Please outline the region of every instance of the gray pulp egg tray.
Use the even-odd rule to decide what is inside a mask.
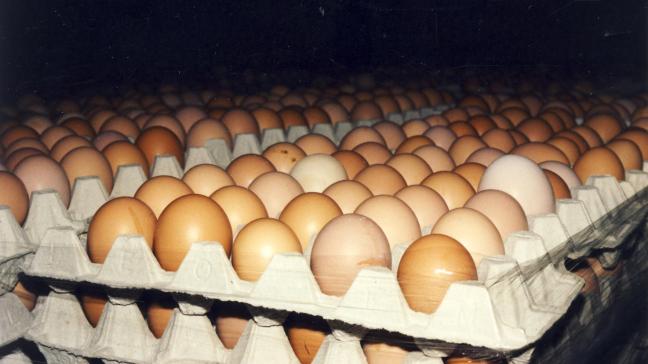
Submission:
[[[512,353],[527,350],[564,314],[582,287],[582,279],[566,271],[561,263],[565,257],[578,258],[595,249],[613,249],[632,240],[632,233],[644,225],[648,173],[632,170],[622,184],[607,176],[593,177],[588,184],[573,190],[574,200],[558,200],[555,214],[528,217],[530,231],[515,233],[504,242],[506,255],[484,259],[479,267],[479,280],[453,283],[436,312],[430,315],[411,311],[394,275],[406,245],[395,246],[393,269],[367,268],[360,272],[344,297],[335,297],[322,294],[309,267],[308,254],[277,254],[257,283],[238,279],[220,244],[194,243],[177,273],[163,271],[142,237],[125,235],[117,239],[104,264],[91,263],[86,253],[83,232],[96,209],[109,198],[98,179],[91,177],[77,179],[70,207],[67,211],[54,191],[45,191],[33,193],[29,217],[22,230],[7,209],[1,210],[3,241],[30,241],[41,242],[31,261],[24,269],[27,274],[48,280],[53,290],[37,304],[32,324],[14,311],[25,310],[21,305],[3,303],[0,331],[10,328],[25,333],[24,337],[37,343],[49,362],[83,362],[90,357],[122,362],[144,363],[190,361],[213,362],[297,362],[281,325],[288,312],[298,312],[325,318],[333,330],[318,353],[315,362],[365,362],[360,341],[367,329],[382,329],[413,337],[420,350],[410,354],[410,362],[437,363],[460,343]],[[253,313],[246,332],[235,348],[230,350],[224,348],[205,314],[215,300],[245,303]],[[144,289],[173,293],[180,304],[161,340],[153,337],[135,301]],[[110,299],[96,329],[89,325],[73,292],[77,282],[89,282],[107,287]],[[117,175],[145,175],[138,166],[121,167]],[[156,173],[174,171],[159,164],[174,158],[161,157],[153,168]],[[611,253],[602,265],[613,266],[618,257]],[[179,167],[177,161],[166,165]],[[9,337],[1,345],[14,339]]]

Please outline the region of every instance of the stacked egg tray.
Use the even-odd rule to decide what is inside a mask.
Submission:
[[[15,246],[2,259],[2,268],[14,272],[22,266],[27,275],[46,279],[51,289],[30,314],[12,293],[1,295],[0,346],[22,337],[37,343],[48,362],[67,363],[86,362],[87,358],[99,358],[108,361],[141,363],[164,362],[288,363],[297,361],[283,330],[282,322],[291,311],[321,317],[333,328],[313,362],[365,362],[360,341],[368,330],[378,329],[413,337],[420,351],[409,353],[409,362],[438,363],[458,346],[469,345],[476,352],[524,358],[532,354],[534,344],[565,314],[583,286],[583,280],[565,269],[562,261],[587,256],[595,250],[602,250],[601,264],[612,267],[621,250],[636,244],[636,232],[645,228],[648,174],[642,171],[630,171],[622,183],[608,176],[592,177],[587,184],[572,191],[573,200],[557,200],[556,213],[529,217],[530,231],[515,233],[505,241],[505,255],[483,259],[478,269],[478,281],[452,283],[436,312],[430,315],[416,312],[409,308],[393,272],[384,268],[367,268],[361,271],[343,298],[322,294],[309,267],[308,254],[277,254],[257,283],[239,280],[220,244],[194,243],[177,272],[163,271],[142,237],[122,236],[116,240],[104,264],[91,263],[86,253],[84,232],[92,215],[109,198],[133,194],[146,177],[138,166],[124,166],[119,169],[112,193],[109,197],[97,177],[77,179],[70,206],[67,210],[54,191],[35,192],[32,196],[29,216],[21,229],[7,209],[0,209],[2,241]],[[230,350],[224,348],[205,313],[218,301],[232,301],[246,303],[253,317],[235,348]],[[179,304],[162,338],[155,339],[135,302],[145,289],[172,293]],[[96,328],[90,326],[74,293],[75,287],[85,282],[106,287],[109,299]],[[182,176],[182,170],[174,157],[158,157],[151,174]],[[219,149],[207,147],[190,149],[187,158],[192,164],[216,163]],[[262,141],[243,135],[235,141],[234,149],[247,154]],[[394,272],[406,246],[396,246],[393,252]],[[3,293],[16,282],[14,274],[3,275]]]

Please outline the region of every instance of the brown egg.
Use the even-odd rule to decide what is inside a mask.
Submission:
[[[259,134],[259,128],[254,117],[248,111],[241,109],[231,109],[225,113],[221,119],[221,121],[227,128],[232,136],[233,137],[239,134],[244,134],[249,133],[257,135]]]
[[[332,124],[334,125],[340,122],[350,121],[350,116],[347,110],[340,104],[336,102],[327,102],[319,105],[329,116]]]
[[[311,255],[311,269],[322,292],[329,295],[342,296],[348,290],[359,271],[363,268],[371,266],[391,267],[391,252],[387,238],[379,226],[369,218],[356,214],[346,214],[331,220],[320,232],[314,242]]]
[[[23,120],[23,125],[30,127],[38,133],[38,134],[42,134],[45,130],[53,125],[52,121],[48,117],[41,115],[33,115]]]
[[[544,112],[537,117],[545,121],[552,129],[554,133],[560,132],[560,131],[564,130],[565,126],[562,120],[556,113],[550,111]]]
[[[355,147],[352,151],[363,157],[363,158],[368,164],[368,165],[383,164],[392,157],[391,153],[384,145],[374,142],[365,142]]]
[[[412,153],[419,148],[428,145],[435,145],[430,139],[425,136],[420,135],[418,136],[413,136],[406,139],[399,145],[395,152],[397,154],[408,153]]]
[[[420,237],[421,233],[421,229],[415,214],[404,202],[397,198],[392,196],[381,195],[372,197],[361,203],[355,211],[355,213],[369,218],[379,226],[385,234],[391,248],[400,244],[408,244]]]
[[[118,115],[114,115],[104,122],[98,132],[114,131],[134,139],[139,135],[140,131],[138,126],[130,119],[124,116]]]
[[[161,267],[169,271],[177,271],[190,248],[192,243],[201,242],[217,242],[221,244],[226,254],[229,255],[232,242],[232,231],[226,214],[218,204],[209,198],[198,194],[190,194],[175,199],[166,207],[160,216],[155,231],[155,237],[153,245],[153,251],[159,262]]]
[[[119,141],[123,141],[130,142],[128,138],[124,135],[118,132],[114,131],[105,131],[96,135],[92,143],[97,150],[102,151],[109,145],[115,142]]]
[[[468,121],[470,117],[468,113],[463,108],[459,108],[455,107],[447,110],[442,113],[442,116],[446,118],[451,124],[454,123],[464,121]]]
[[[388,336],[369,333],[362,341],[362,348],[368,364],[398,364],[405,363],[409,352],[418,351],[418,349],[411,338],[398,335],[390,334]]]
[[[93,113],[89,120],[89,124],[95,132],[98,132],[103,124],[110,118],[117,115],[115,111],[111,110],[103,109],[99,109],[97,112]]]
[[[295,143],[298,147],[302,149],[306,155],[318,154],[326,154],[330,155],[336,152],[337,148],[333,142],[328,138],[322,135],[318,134],[306,134],[296,140]]]
[[[301,111],[300,107],[293,106],[291,107],[286,107],[281,109],[278,113],[279,116],[282,120],[283,128],[287,130],[290,126],[307,126],[306,120]]]
[[[208,116],[202,108],[194,106],[186,106],[181,108],[176,111],[175,116],[179,122],[182,126],[185,132],[187,132],[200,120],[207,118]]]
[[[291,171],[290,175],[300,184],[305,192],[322,192],[330,185],[338,181],[347,179],[346,171],[340,162],[332,156],[321,154],[312,154],[298,161]]]
[[[134,234],[143,236],[149,246],[152,246],[156,224],[156,217],[152,210],[144,203],[136,199],[128,197],[120,197],[111,200],[102,205],[93,217],[88,228],[87,243],[88,254],[91,261],[97,263],[103,263],[107,256],[115,240],[121,235]]]
[[[399,107],[403,112],[412,110],[414,109],[414,105],[412,101],[406,96],[401,94],[396,94],[393,96],[399,105]]]
[[[310,192],[299,195],[287,204],[278,219],[291,228],[298,238],[301,245],[302,251],[306,251],[312,239],[317,235],[324,225],[334,218],[343,214],[336,202],[325,194]]]
[[[570,130],[580,135],[586,142],[590,148],[601,146],[603,142],[601,138],[593,129],[585,125],[581,125],[576,127]]]
[[[174,133],[164,127],[154,126],[143,131],[138,137],[135,143],[145,156],[149,165],[153,167],[156,156],[167,155],[175,156],[180,165],[183,165],[184,161],[184,153],[182,145]]]
[[[302,253],[300,242],[294,232],[285,224],[279,220],[268,218],[262,218],[251,222],[245,226],[240,231],[235,240],[232,251],[232,266],[241,279],[249,281],[255,281],[259,279],[275,254],[280,253]]]
[[[488,116],[483,115],[479,115],[471,118],[469,124],[475,129],[477,133],[481,136],[490,130],[497,128],[497,126],[493,120]]]
[[[478,137],[472,136],[464,136],[457,139],[451,146],[448,152],[451,157],[456,165],[459,165],[465,162],[468,157],[477,150],[487,147]]]
[[[376,105],[378,105],[384,115],[387,115],[391,113],[397,113],[401,111],[399,105],[393,97],[389,95],[383,95],[381,96],[376,96],[373,100]]]
[[[77,148],[84,147],[91,147],[92,145],[88,140],[82,137],[76,135],[72,135],[63,138],[58,141],[52,148],[50,152],[50,157],[59,162],[71,151]]]
[[[71,188],[73,189],[76,179],[80,177],[95,176],[99,177],[106,191],[110,193],[113,186],[113,175],[111,166],[106,158],[98,151],[92,147],[77,148],[65,155],[60,164],[67,176]]]
[[[513,126],[517,126],[523,121],[529,118],[530,114],[524,109],[515,107],[505,108],[498,113],[505,117],[511,122]],[[500,105],[500,109],[504,106]]]
[[[564,164],[570,164],[569,159],[557,148],[545,143],[531,142],[533,143],[528,143],[518,146],[511,151],[512,154],[523,156],[533,161],[537,164],[547,161],[557,161]]]
[[[624,168],[626,171],[633,170],[642,170],[643,161],[639,147],[633,142],[629,140],[617,139],[604,146],[609,149],[616,154],[622,163]]]
[[[580,151],[577,144],[570,139],[563,137],[555,137],[545,142],[548,144],[556,148],[562,152],[566,156],[568,160],[570,165],[573,165],[580,155]]]
[[[424,136],[428,138],[437,146],[441,148],[446,151],[448,150],[457,137],[452,130],[444,126],[433,126],[425,132]]]
[[[21,125],[17,125],[11,127],[4,131],[0,137],[0,143],[3,147],[7,148],[10,144],[18,140],[25,138],[30,138],[39,139],[39,134],[35,130],[27,126]]]
[[[390,195],[394,194],[407,185],[405,179],[392,167],[385,165],[372,165],[361,171],[354,179],[356,181],[361,183],[365,186],[375,195],[379,195],[383,194]]]
[[[226,214],[230,223],[231,228],[235,237],[239,230],[248,223],[257,219],[267,217],[266,209],[262,201],[252,192],[242,187],[233,185],[221,188],[213,193],[210,198],[219,204]]]
[[[215,329],[220,340],[227,349],[233,349],[236,345],[252,317],[244,304],[237,302],[229,302],[225,301],[218,304],[218,305],[215,321]]]
[[[297,162],[306,156],[303,150],[298,146],[294,144],[283,142],[272,145],[265,150],[262,155],[269,161],[270,161],[277,171],[285,173],[289,173]]]
[[[367,100],[356,103],[351,111],[351,121],[370,120],[378,120],[383,118],[382,110],[372,101]]]
[[[473,358],[462,356],[454,356],[446,359],[446,364],[504,364],[507,362],[505,359],[493,358],[495,359],[483,358]]]
[[[182,181],[195,193],[203,195],[208,197],[217,190],[223,187],[234,185],[234,182],[230,176],[221,168],[210,164],[201,164],[193,167],[183,175]]]
[[[38,150],[31,148],[24,148],[16,151],[11,154],[6,156],[4,163],[6,168],[11,171],[15,169],[17,165],[25,159],[31,156],[38,155],[44,155],[44,153]]]
[[[204,146],[208,140],[215,139],[220,139],[224,140],[228,147],[231,147],[232,141],[232,137],[230,133],[223,123],[212,119],[204,119],[194,124],[187,134],[186,139],[186,143],[187,147],[200,147]]]
[[[560,176],[553,172],[546,169],[542,169],[545,175],[549,181],[552,187],[553,194],[555,199],[571,199],[571,194],[569,188],[566,183],[562,180]]]
[[[26,217],[29,206],[29,196],[25,187],[20,179],[14,175],[8,172],[0,171],[0,191],[3,191],[0,195],[0,205],[5,205],[9,207],[18,224],[22,224]]]
[[[521,145],[529,142],[528,138],[518,131],[516,130],[508,130],[509,134],[512,136],[515,141],[517,145]]]
[[[589,149],[589,146],[583,137],[582,137],[578,134],[572,131],[568,130],[564,130],[557,134],[556,133],[556,137],[563,137],[570,140],[575,143],[578,147],[580,153],[584,153],[585,151]]]
[[[353,213],[360,204],[367,199],[373,196],[370,190],[359,182],[348,180],[344,180],[335,183],[328,187],[323,193],[334,200],[344,214]]]
[[[543,120],[539,118],[530,118],[522,122],[517,126],[517,130],[523,134],[532,142],[544,142],[549,139],[553,136],[553,130],[548,123]]]
[[[466,163],[477,163],[487,167],[491,164],[498,158],[505,154],[501,151],[493,148],[485,147],[474,152],[466,159]]]
[[[145,130],[156,126],[165,128],[172,132],[178,139],[182,144],[184,144],[186,136],[185,130],[182,125],[177,119],[170,115],[163,114],[159,114],[153,116],[147,121],[142,129]]]
[[[452,171],[455,167],[455,163],[447,152],[440,148],[436,146],[429,145],[418,148],[412,153],[422,158],[434,172],[447,171]]]
[[[253,154],[246,154],[237,158],[230,163],[226,170],[236,184],[247,188],[252,182],[256,178],[265,173],[276,171],[271,163],[262,156]]]
[[[70,135],[74,135],[73,131],[65,127],[61,126],[52,126],[47,129],[40,135],[40,139],[45,145],[49,149],[53,148],[54,145],[61,139],[65,137]]]
[[[159,218],[165,208],[174,200],[182,196],[188,195],[193,193],[190,187],[185,183],[183,181],[171,176],[157,176],[150,179],[141,185],[135,194],[135,198],[143,202],[152,209],[157,219]]]
[[[406,203],[415,214],[421,228],[434,226],[440,217],[448,211],[448,207],[442,197],[436,192],[430,188],[422,185],[418,185],[414,186],[409,186],[399,191],[395,196],[402,201]]]
[[[303,364],[310,364],[313,360],[326,336],[330,333],[330,329],[325,320],[319,317],[300,314],[292,313],[283,324],[290,344],[298,359]]]
[[[614,152],[604,147],[597,147],[589,150],[581,155],[577,162],[574,164],[573,169],[579,178],[581,183],[585,184],[590,176],[597,175],[610,175],[614,177],[619,181],[623,180],[625,175],[623,165],[621,161]]]
[[[83,137],[93,138],[96,133],[95,131],[86,120],[77,117],[73,117],[67,119],[59,124],[59,125],[67,128],[71,130],[77,135]]]
[[[486,169],[484,165],[476,163],[467,162],[455,168],[453,172],[463,177],[468,181],[475,191],[477,190],[482,177]]]
[[[149,167],[146,158],[139,148],[127,141],[116,141],[107,146],[102,152],[109,163],[112,171],[113,177],[117,172],[120,166],[135,164],[140,165],[145,174],[148,175]]]
[[[638,129],[632,129],[624,132],[615,139],[622,139],[629,140],[633,142],[638,146],[641,151],[642,157],[644,161],[648,159],[648,132]]]
[[[303,109],[303,114],[309,127],[311,128],[318,124],[329,124],[331,123],[330,119],[328,115],[324,110],[317,106],[310,106]]]
[[[340,162],[345,170],[348,178],[353,179],[358,173],[369,165],[367,161],[359,154],[353,151],[339,151],[330,155]]]
[[[466,122],[459,121],[457,122],[451,123],[448,127],[457,137],[468,136],[478,136],[478,135],[476,131],[471,125]]]
[[[386,164],[387,165],[395,169],[405,180],[408,186],[420,184],[420,182],[433,172],[424,160],[416,155],[412,154],[398,154],[389,159]]]
[[[339,150],[352,150],[357,146],[363,143],[368,142],[375,142],[380,144],[385,145],[385,142],[381,135],[375,130],[368,127],[363,126],[361,127],[357,127],[347,134],[345,136],[340,143]]]
[[[406,122],[402,125],[402,129],[406,136],[407,137],[419,136],[424,134],[429,128],[429,124],[422,120],[418,119],[414,119]]]
[[[32,291],[35,291],[31,283],[25,280],[21,281],[20,279],[16,284],[11,292],[19,298],[22,303],[28,311],[32,311],[36,304],[37,299],[37,295]]]
[[[488,218],[495,226],[500,234],[502,242],[513,232],[528,230],[528,226],[526,216],[520,204],[513,197],[506,193],[498,190],[483,190],[476,194],[467,201],[464,207],[473,209],[480,212]]]
[[[443,300],[450,285],[454,282],[476,280],[477,276],[475,264],[469,253],[461,243],[449,236],[437,234],[432,234],[421,237],[410,245],[405,251],[400,262],[397,274],[398,281],[405,298],[412,310],[429,314],[434,313]]]
[[[252,113],[261,131],[266,129],[277,128],[283,128],[283,123],[277,112],[273,110],[266,107],[260,107],[253,110]]]
[[[377,131],[383,138],[388,149],[395,150],[401,143],[406,137],[400,126],[398,124],[388,121],[383,121],[373,125],[373,129]]]
[[[465,204],[465,202],[475,194],[475,191],[471,184],[463,177],[453,172],[441,171],[443,172],[435,172],[424,180],[421,184],[430,188],[441,195],[449,209],[450,210],[461,207]]]
[[[504,246],[499,232],[493,223],[484,215],[476,210],[469,208],[457,208],[451,210],[439,219],[437,223],[432,230],[432,234],[442,234],[450,237],[456,240],[467,249],[472,257],[476,267],[478,267],[481,260],[486,257],[500,255],[504,255]]]
[[[31,138],[24,138],[17,140],[10,144],[5,150],[5,155],[9,155],[18,150],[28,148],[36,149],[44,153],[49,153],[48,149],[39,139]]]
[[[151,297],[147,303],[146,312],[148,327],[156,338],[161,338],[163,335],[173,314],[174,308],[178,306],[171,296],[167,294],[156,294]]]
[[[88,321],[92,327],[96,327],[103,312],[105,306],[108,301],[106,294],[101,289],[92,287],[83,287],[85,288],[80,288],[79,297],[83,311]]]
[[[55,161],[43,155],[33,155],[22,160],[15,168],[13,172],[23,183],[28,195],[31,197],[32,192],[51,188],[56,191],[64,205],[68,206],[70,199],[70,186],[64,169]]]
[[[289,175],[281,172],[268,172],[255,179],[249,186],[249,190],[256,194],[263,203],[267,211],[269,217],[277,219],[285,207],[292,199],[304,192],[299,182]]]
[[[425,118],[424,121],[426,121],[430,127],[439,126],[446,126],[450,124],[449,122],[444,116],[440,115],[434,115],[434,114]]]
[[[623,123],[616,117],[612,115],[608,114],[598,114],[589,117],[585,120],[584,125],[589,127],[595,131],[604,143],[610,142],[615,137],[623,131]]]

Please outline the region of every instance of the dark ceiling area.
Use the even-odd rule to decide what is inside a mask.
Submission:
[[[229,73],[250,69],[274,72],[288,68],[335,74],[368,70],[383,66],[435,69],[453,67],[503,68],[543,64],[577,74],[587,74],[599,77],[627,77],[644,80],[646,64],[646,4],[642,1],[508,0],[380,1],[171,1],[167,0],[115,1],[18,1],[0,0],[0,91],[4,100],[30,90],[59,95],[89,86],[147,82],[195,82],[216,77],[224,70]]]

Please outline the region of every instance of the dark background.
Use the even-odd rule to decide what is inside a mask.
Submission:
[[[63,95],[73,90],[95,85],[109,85],[137,81],[150,82],[173,81],[188,82],[211,78],[216,65],[224,65],[228,71],[238,71],[248,68],[271,71],[289,68],[333,73],[360,71],[383,65],[407,67],[455,67],[478,66],[487,68],[545,64],[575,73],[591,74],[602,77],[629,77],[643,83],[646,64],[646,1],[500,0],[336,1],[181,1],[159,0],[124,1],[0,0],[0,98],[11,99],[20,93],[36,90],[44,94]]]

